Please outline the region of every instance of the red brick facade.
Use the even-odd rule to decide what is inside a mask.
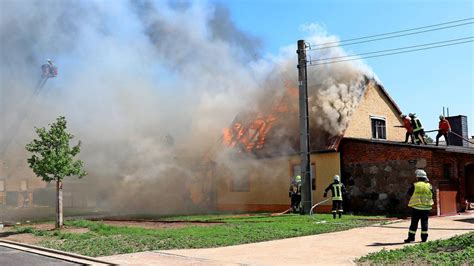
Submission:
[[[348,209],[373,212],[405,212],[409,210],[406,206],[408,199],[406,193],[411,184],[416,181],[414,171],[419,168],[423,169],[427,172],[430,182],[435,190],[441,187],[449,187],[457,190],[456,207],[457,211],[461,211],[465,208],[466,192],[466,174],[469,178],[473,177],[474,150],[465,148],[425,146],[406,145],[400,143],[344,138],[339,148],[341,155],[341,166],[343,182],[347,184],[348,190]],[[432,212],[436,214],[436,205]]]

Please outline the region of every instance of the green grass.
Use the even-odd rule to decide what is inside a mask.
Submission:
[[[372,253],[357,260],[357,264],[400,264],[414,264],[421,265],[419,264],[448,265],[474,265],[474,232],[469,233],[457,236],[444,240],[439,240],[408,246],[401,249],[387,251],[385,249],[376,253]]]
[[[17,232],[28,232],[44,238],[38,245],[50,248],[92,256],[103,256],[153,250],[218,247],[293,237],[325,233],[350,229],[357,227],[365,226],[379,222],[371,219],[378,217],[356,216],[346,216],[341,219],[333,220],[331,215],[319,214],[313,218],[308,216],[294,215],[270,216],[262,214],[247,216],[217,215],[166,217],[167,220],[210,222],[204,226],[194,225],[190,223],[183,227],[174,228],[148,229],[133,227],[123,227],[107,225],[101,222],[81,220],[67,221],[65,226],[88,228],[89,232],[80,234],[61,231],[50,231],[34,229],[30,227],[16,227]]]

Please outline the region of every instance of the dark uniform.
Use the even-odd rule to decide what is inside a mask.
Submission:
[[[329,185],[325,190],[324,195],[324,197],[326,197],[329,190],[331,190],[332,196],[332,200],[333,204],[332,209],[333,218],[335,219],[336,218],[336,214],[338,214],[339,218],[341,218],[343,211],[342,202],[343,204],[343,197],[342,197],[346,192],[345,186],[339,181],[339,176],[335,176],[334,181],[334,182]]]
[[[289,195],[291,202],[291,208],[293,212],[296,212],[300,210],[301,194],[301,178],[302,177],[298,176],[292,182],[290,185],[289,190]]]
[[[425,137],[425,133],[422,125],[420,120],[417,118],[416,118],[414,114],[410,114],[411,121],[413,130],[414,138],[415,136],[415,141],[422,144],[426,144]]]

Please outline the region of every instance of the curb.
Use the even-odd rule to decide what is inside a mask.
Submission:
[[[46,248],[28,244],[20,243],[8,240],[0,240],[0,246],[2,246],[27,252],[57,259],[70,262],[83,264],[84,265],[119,265],[105,261],[86,256],[76,254],[57,250]]]

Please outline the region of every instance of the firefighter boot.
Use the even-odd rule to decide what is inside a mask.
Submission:
[[[426,242],[428,238],[428,234],[421,234],[421,238],[422,242]]]
[[[405,243],[409,243],[415,241],[415,234],[411,233],[409,233],[408,236],[408,238],[404,240]]]
[[[333,219],[336,219],[336,212],[335,211],[331,214],[333,214]]]

